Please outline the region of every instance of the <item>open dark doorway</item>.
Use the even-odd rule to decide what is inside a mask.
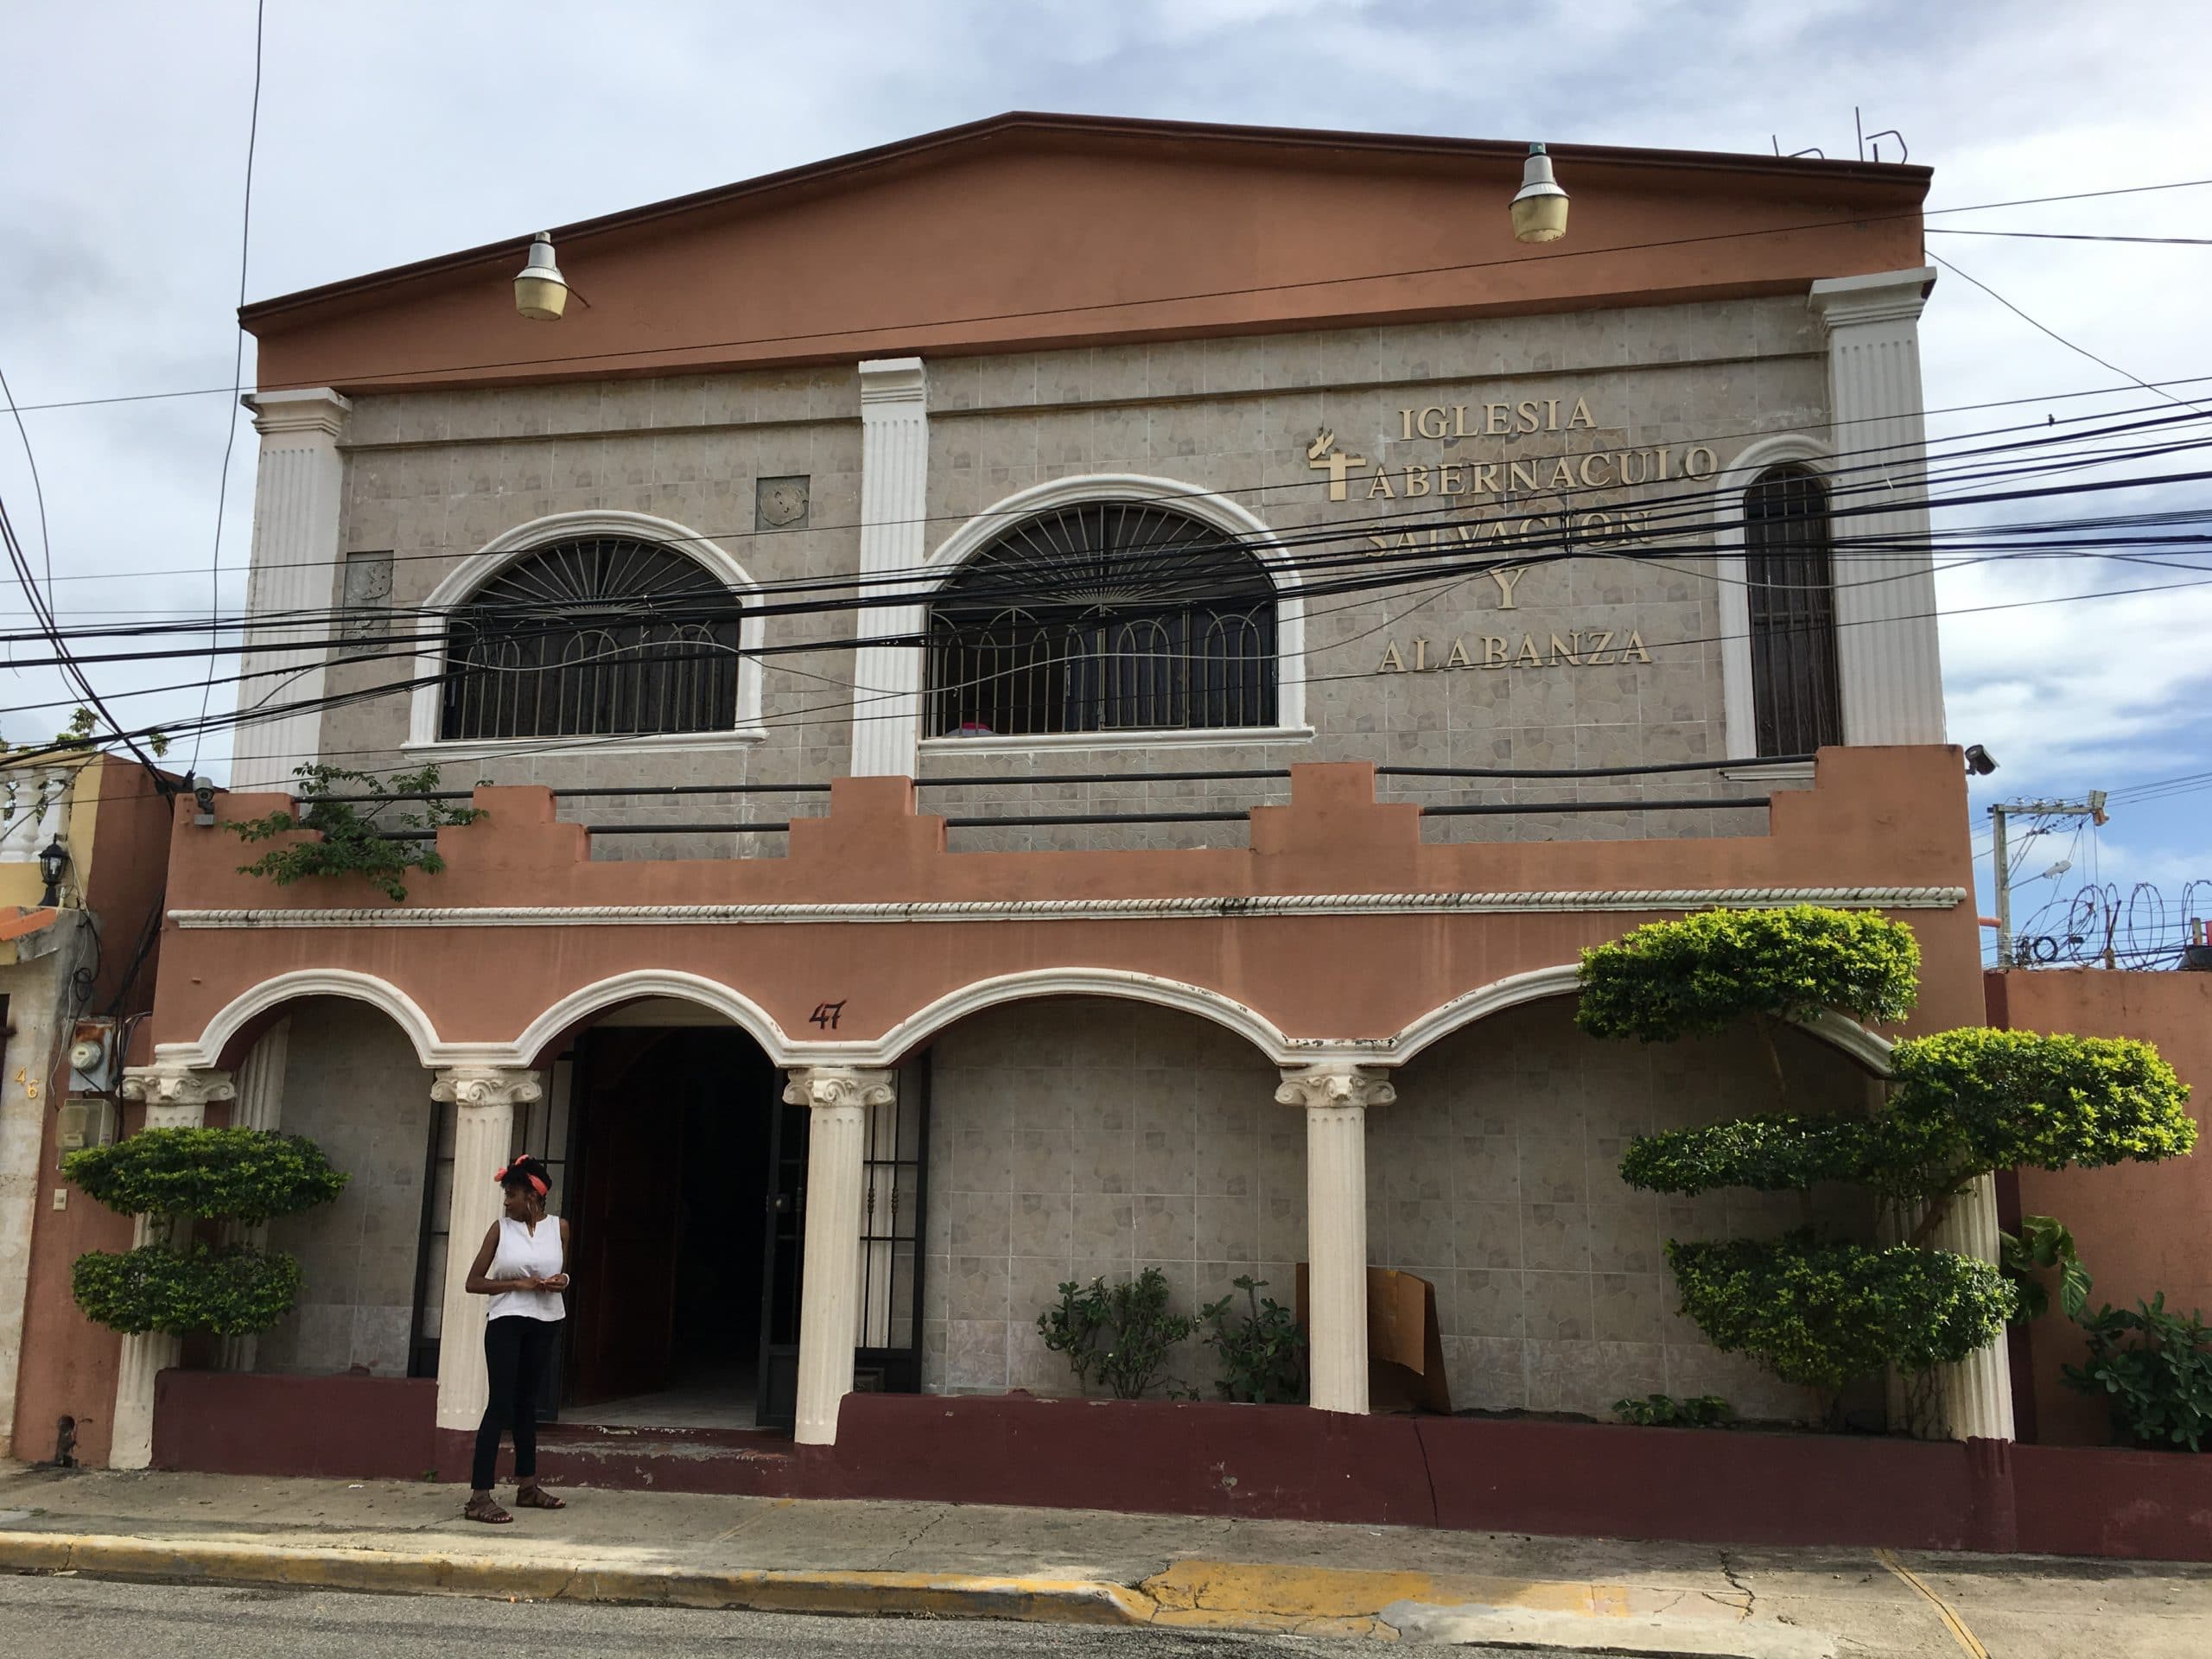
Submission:
[[[797,1257],[778,1263],[772,1230],[779,1171],[780,1076],[752,1039],[733,1029],[598,1027],[579,1038],[575,1052],[576,1146],[571,1205],[576,1224],[576,1282],[568,1346],[565,1419],[641,1427],[753,1427],[760,1414],[763,1344],[774,1339],[773,1309],[782,1304],[795,1325]],[[773,1280],[793,1279],[785,1295],[770,1294]]]

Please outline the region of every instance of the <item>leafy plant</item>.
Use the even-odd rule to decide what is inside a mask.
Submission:
[[[433,840],[399,834],[470,824],[484,816],[483,809],[419,798],[436,791],[441,773],[435,766],[392,778],[389,785],[372,775],[316,762],[296,766],[298,813],[280,810],[261,818],[232,821],[226,826],[246,842],[257,842],[307,830],[320,838],[294,840],[239,868],[240,874],[268,877],[282,887],[308,877],[358,875],[397,903],[407,898],[402,877],[410,869],[435,874],[446,868]],[[394,812],[388,820],[382,816],[411,798],[423,810]],[[365,806],[340,795],[370,797]]]
[[[1230,1323],[1234,1295],[1225,1296],[1201,1308],[1200,1318],[1213,1328],[1203,1340],[1218,1354],[1224,1375],[1217,1385],[1224,1400],[1260,1403],[1299,1403],[1305,1398],[1305,1356],[1307,1340],[1293,1311],[1270,1298],[1260,1300],[1256,1292],[1268,1283],[1246,1274],[1234,1279],[1233,1286],[1245,1293],[1246,1308],[1241,1322]]]
[[[182,1214],[203,1218],[228,1217],[252,1224],[335,1199],[349,1178],[332,1167],[318,1146],[302,1137],[248,1128],[153,1128],[109,1145],[70,1153],[62,1164],[64,1174],[99,1202],[123,1215]]]
[[[11,746],[18,751],[27,753],[72,748],[93,748],[105,741],[98,734],[98,717],[92,709],[79,705],[73,709],[69,725],[49,743],[34,743]],[[146,729],[142,734],[151,754],[157,759],[166,755],[172,740],[158,728]],[[11,747],[0,742],[0,753]]]
[[[1190,1336],[1198,1326],[1196,1319],[1168,1312],[1169,1287],[1162,1271],[1149,1267],[1136,1280],[1109,1285],[1101,1275],[1084,1287],[1071,1281],[1059,1285],[1059,1305],[1039,1314],[1037,1325],[1048,1350],[1065,1355],[1079,1382],[1088,1387],[1094,1376],[1119,1399],[1140,1398],[1160,1377],[1170,1349]]]
[[[1915,1004],[1918,951],[1909,929],[1880,918],[1800,906],[1780,911],[1705,913],[1649,925],[1584,953],[1578,1024],[1593,1035],[1656,1041],[1726,1030],[1747,1019],[1764,1041],[1776,1078],[1778,1110],[1636,1139],[1621,1161],[1623,1179],[1642,1190],[1689,1195],[1728,1186],[1799,1193],[1806,1224],[1781,1240],[1668,1245],[1684,1313],[1720,1348],[1750,1353],[1785,1379],[1832,1391],[1887,1365],[1916,1376],[1991,1343],[2018,1308],[2044,1306],[2035,1269],[2057,1268],[2062,1304],[2079,1307],[2088,1285],[2063,1229],[2052,1223],[2015,1245],[2010,1279],[1992,1264],[1923,1247],[1967,1185],[2000,1168],[2153,1160],[2188,1153],[2196,1139],[2184,1087],[2151,1046],[2137,1041],[1968,1028],[1904,1040],[1890,1051],[1892,1085],[1885,1103],[1865,1116],[1793,1112],[1775,1033],[1834,1009],[1869,1023],[1900,1019]],[[1878,1197],[1902,1243],[1878,1250],[1813,1233],[1811,1188],[1821,1181],[1858,1184]]]
[[[1713,910],[1639,927],[1617,941],[1583,952],[1577,1023],[1588,1035],[1658,1042],[1719,1033],[1746,1016],[1802,1024],[1832,1008],[1871,1025],[1901,1020],[1916,1004],[1920,950],[1910,928],[1877,915],[1800,906],[1766,910]]]
[[[2050,1307],[2050,1291],[2038,1274],[2056,1268],[2061,1310],[2068,1319],[2079,1319],[2094,1281],[2080,1261],[2075,1239],[2064,1225],[2048,1215],[2023,1216],[2020,1235],[2000,1233],[1999,1267],[2014,1286],[2020,1306],[2015,1322],[2024,1322],[2042,1317]]]
[[[73,1292],[79,1306],[95,1322],[125,1334],[210,1332],[224,1337],[267,1331],[288,1313],[302,1285],[302,1269],[292,1255],[241,1248],[150,1244],[124,1253],[91,1252],[79,1257],[73,1266]]]
[[[1960,1360],[1996,1339],[2016,1307],[2014,1291],[1994,1265],[1949,1252],[1900,1244],[1878,1249],[1797,1232],[1770,1241],[1745,1239],[1669,1244],[1666,1250],[1688,1315],[1722,1351],[1751,1352],[1787,1382],[1831,1391],[1890,1364],[1909,1373]]]
[[[2185,1316],[2166,1311],[2161,1292],[2131,1312],[2106,1306],[2081,1324],[2088,1344],[2085,1365],[2061,1367],[2065,1383],[2087,1394],[2105,1393],[2116,1437],[2145,1448],[2201,1450],[2212,1431],[2212,1334],[2196,1311]]]
[[[1724,1397],[1711,1395],[1678,1399],[1664,1394],[1652,1394],[1642,1399],[1626,1398],[1615,1402],[1612,1409],[1623,1421],[1641,1426],[1704,1427],[1721,1426],[1733,1420],[1733,1409]]]

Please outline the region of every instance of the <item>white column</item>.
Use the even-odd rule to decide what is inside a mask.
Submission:
[[[178,1337],[159,1332],[122,1338],[109,1466],[129,1470],[147,1468],[150,1462],[156,1380],[160,1371],[176,1364],[181,1344]],[[196,1128],[204,1124],[207,1104],[235,1097],[235,1082],[228,1072],[158,1065],[128,1069],[122,1088],[125,1099],[146,1103],[145,1128]],[[136,1217],[133,1246],[183,1243],[189,1232],[189,1218],[159,1214]]]
[[[851,1390],[861,1312],[859,1246],[868,1109],[887,1105],[895,1096],[895,1072],[837,1066],[791,1067],[784,1099],[811,1109],[802,1265],[802,1290],[795,1439],[799,1444],[833,1445],[841,1401]]]
[[[925,372],[920,358],[863,360],[860,365],[863,448],[859,560],[861,599],[918,592],[912,582],[886,581],[887,576],[912,575],[926,557],[928,429]],[[855,653],[855,697],[850,772],[853,776],[915,776],[921,716],[922,650],[912,645],[863,643]],[[918,602],[861,609],[855,632],[863,641],[918,636],[924,626],[925,607]]]
[[[254,627],[242,665],[238,695],[239,713],[320,698],[324,693],[327,649],[312,642],[332,638],[342,592],[344,562],[340,543],[343,461],[337,445],[350,401],[329,389],[256,394],[247,400],[261,437],[247,601],[250,618],[301,612],[306,620]],[[321,710],[308,709],[272,718],[247,720],[234,731],[230,786],[235,789],[283,789],[293,785],[292,768],[318,755]]]
[[[543,1090],[539,1074],[532,1071],[483,1067],[461,1067],[437,1072],[431,1090],[434,1101],[454,1105],[456,1120],[439,1354],[436,1420],[439,1428],[472,1432],[479,1427],[489,1394],[483,1345],[488,1299],[466,1292],[466,1280],[483,1238],[502,1211],[502,1194],[493,1178],[508,1161],[512,1148],[515,1107],[540,1100]]]
[[[1837,587],[1838,658],[1845,741],[1853,745],[1942,743],[1945,735],[1932,558],[1928,543],[1923,410],[1916,322],[1936,273],[1928,267],[1814,283],[1809,303],[1827,330],[1833,442],[1838,456],[1836,507],[1856,509],[1834,520],[1839,538],[1895,537],[1897,544],[1859,553],[1839,548],[1833,567]],[[1895,509],[1872,512],[1893,498]]]
[[[1314,1408],[1363,1414],[1369,1409],[1367,1205],[1364,1145],[1366,1109],[1393,1102],[1395,1090],[1378,1068],[1335,1062],[1283,1069],[1276,1102],[1305,1108],[1307,1126],[1309,1401]]]
[[[1936,1400],[1943,1431],[1953,1440],[1980,1438],[2006,1440],[2016,1439],[2007,1337],[2001,1332],[1994,1341],[1959,1363],[1938,1368],[1936,1377]],[[1984,1173],[1956,1195],[1924,1243],[1929,1246],[1995,1264],[1999,1259],[1999,1223],[1993,1177]]]
[[[264,1033],[239,1069],[231,1119],[232,1127],[275,1132],[281,1127],[283,1089],[289,1051],[289,1014],[286,1014]],[[257,1359],[257,1332],[222,1338],[218,1363],[224,1371],[253,1371]],[[257,1251],[266,1247],[268,1223],[226,1224],[226,1240]]]

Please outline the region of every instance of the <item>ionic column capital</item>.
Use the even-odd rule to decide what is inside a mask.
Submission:
[[[784,1098],[787,1103],[804,1105],[816,1109],[889,1104],[896,1096],[896,1074],[893,1071],[833,1065],[789,1067]]]
[[[210,1103],[232,1100],[236,1096],[235,1077],[230,1071],[158,1062],[151,1065],[130,1067],[125,1071],[121,1090],[125,1100],[146,1103],[151,1113],[162,1109],[179,1109],[199,1112]]]
[[[1325,1062],[1304,1066],[1284,1066],[1274,1098],[1279,1104],[1309,1108],[1366,1108],[1388,1105],[1396,1097],[1387,1068],[1339,1062]]]
[[[434,1101],[467,1107],[511,1107],[535,1103],[543,1097],[543,1082],[537,1071],[525,1069],[482,1066],[461,1066],[438,1071],[434,1079],[431,1092]]]

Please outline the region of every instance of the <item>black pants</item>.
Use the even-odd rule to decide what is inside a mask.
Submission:
[[[559,1322],[512,1315],[489,1319],[486,1327],[485,1345],[489,1382],[488,1402],[478,1433],[472,1470],[471,1489],[483,1492],[493,1487],[501,1433],[511,1431],[515,1448],[515,1472],[519,1482],[535,1477],[537,1412],[540,1385]]]

